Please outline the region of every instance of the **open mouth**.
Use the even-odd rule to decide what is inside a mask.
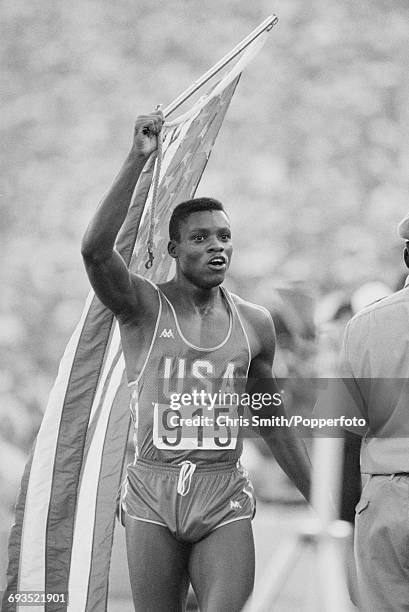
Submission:
[[[211,269],[216,270],[223,270],[226,268],[227,262],[225,257],[221,256],[216,256],[209,260],[208,265]]]

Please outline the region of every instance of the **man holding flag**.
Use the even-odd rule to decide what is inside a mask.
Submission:
[[[274,328],[268,311],[229,293],[222,285],[232,254],[231,230],[229,219],[221,203],[211,198],[190,199],[175,207],[170,219],[168,253],[177,266],[173,279],[157,284],[131,271],[115,247],[116,238],[126,218],[136,184],[149,158],[156,153],[164,116],[159,111],[136,119],[132,148],[110,190],[101,203],[84,236],[82,251],[87,272],[97,296],[114,314],[119,324],[128,382],[131,389],[131,410],[134,430],[135,460],[128,468],[120,509],[125,525],[131,586],[136,610],[157,612],[183,609],[190,579],[202,611],[241,610],[252,590],[254,577],[254,551],[251,521],[255,509],[252,486],[238,463],[242,448],[239,405],[223,404],[222,397],[262,391],[272,397],[279,396],[272,373],[275,344]],[[274,456],[305,497],[309,496],[310,465],[304,446],[288,428],[267,428],[259,428]],[[258,412],[260,417],[285,415],[280,401],[262,407]],[[211,395],[218,391],[218,402],[198,404],[195,400],[201,392]],[[140,209],[133,211],[141,220],[144,204],[141,200]]]
[[[2,599],[1,612],[19,612],[22,598],[40,592],[42,612],[98,612],[107,608],[110,564],[118,489],[121,481],[130,424],[128,382],[131,389],[132,432],[135,444],[135,461],[128,468],[120,509],[126,526],[131,581],[136,610],[179,610],[183,607],[188,581],[192,582],[202,610],[240,610],[253,587],[254,555],[250,518],[254,512],[252,487],[237,463],[242,449],[242,391],[279,397],[271,372],[276,341],[269,313],[230,294],[221,286],[232,254],[230,222],[221,203],[211,198],[193,199],[243,69],[263,45],[277,18],[270,16],[164,110],[165,122],[160,112],[136,120],[133,145],[108,195],[104,198],[84,238],[83,249],[86,267],[95,291],[89,294],[82,316],[66,347],[37,438],[23,475],[8,550],[7,586]],[[266,427],[260,431],[282,467],[306,496],[309,490],[309,461],[304,447],[289,429]],[[169,121],[169,116],[237,56],[238,62],[182,115]],[[280,403],[256,409],[260,418],[285,415]],[[40,604],[24,605],[25,612],[38,612]],[[176,263],[176,275],[169,281],[172,261]],[[149,262],[144,256],[148,244]],[[197,396],[206,398],[197,404]],[[150,207],[150,217],[143,212]]]

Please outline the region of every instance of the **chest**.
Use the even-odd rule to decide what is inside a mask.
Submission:
[[[206,349],[210,349],[223,343],[231,330],[232,322],[228,312],[219,310],[214,312],[201,314],[180,314],[177,319],[177,325],[180,336],[185,340],[187,344]]]

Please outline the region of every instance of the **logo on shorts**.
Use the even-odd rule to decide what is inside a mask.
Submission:
[[[168,329],[164,328],[159,337],[162,338],[174,338],[174,337],[172,329]]]
[[[234,510],[238,510],[242,508],[241,504],[238,501],[230,500],[230,509]]]

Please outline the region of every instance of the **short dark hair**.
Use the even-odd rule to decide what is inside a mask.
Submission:
[[[184,201],[177,205],[173,211],[169,223],[169,234],[170,240],[180,241],[180,226],[192,213],[210,210],[218,210],[226,213],[222,203],[214,198],[201,197]]]

